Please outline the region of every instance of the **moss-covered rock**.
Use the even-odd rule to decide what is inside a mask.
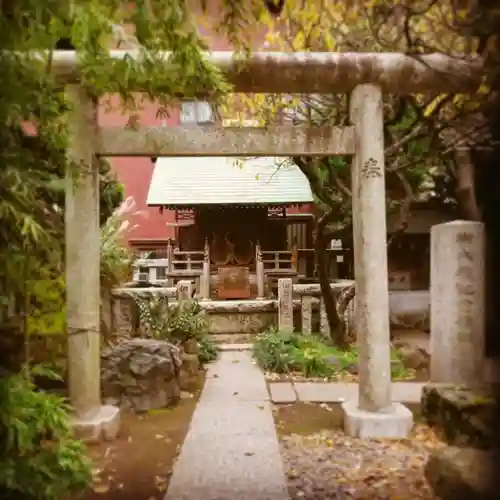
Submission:
[[[455,386],[430,384],[423,388],[421,403],[421,413],[424,420],[438,431],[446,442],[451,445],[463,447],[467,446],[475,448],[487,449],[492,447],[495,427],[495,400],[488,391],[479,391]]]
[[[444,447],[433,452],[430,457],[425,467],[425,476],[434,493],[442,500],[455,500],[459,499],[476,500],[492,500],[499,497],[493,474],[493,468],[500,457],[497,452],[468,448]]]

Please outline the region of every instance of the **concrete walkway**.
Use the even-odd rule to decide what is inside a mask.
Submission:
[[[263,374],[252,362],[251,353],[247,351],[222,351],[217,362],[209,367],[206,383],[194,414],[189,431],[174,469],[165,500],[288,500],[288,495],[285,484],[284,471],[267,389]]]
[[[281,404],[300,402],[323,403],[340,403],[347,400],[357,399],[358,395],[358,383],[324,382],[269,382],[269,389],[272,403]],[[417,382],[392,382],[392,400],[395,402],[416,404],[420,403],[422,388],[425,384]]]

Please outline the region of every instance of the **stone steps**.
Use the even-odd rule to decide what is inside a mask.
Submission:
[[[220,351],[226,352],[229,351],[247,351],[252,349],[252,344],[250,343],[236,344],[225,343],[227,344],[220,344],[219,347]]]
[[[210,336],[211,340],[218,344],[224,345],[225,344],[251,344],[255,338],[256,334],[241,333],[227,333],[223,334],[215,333],[211,333]]]

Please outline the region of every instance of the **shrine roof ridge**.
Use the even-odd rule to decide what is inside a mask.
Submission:
[[[183,208],[202,206],[267,206],[272,207],[298,205],[312,203],[314,199],[308,180],[296,165],[275,157],[264,157],[242,160],[226,157],[170,157],[157,160],[151,181],[147,199],[148,206],[178,207]]]

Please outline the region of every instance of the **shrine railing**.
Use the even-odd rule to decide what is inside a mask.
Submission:
[[[156,286],[174,286],[178,281],[187,280],[194,282],[197,293],[202,299],[210,299],[211,293],[210,250],[207,240],[203,250],[184,251],[176,249],[171,245],[167,245],[167,258],[161,259],[138,259],[135,264],[132,281],[138,283],[149,283]],[[313,250],[292,248],[292,250],[262,250],[258,242],[255,248],[255,267],[257,287],[257,298],[264,298],[268,295],[265,289],[265,282],[273,282],[280,278],[300,278],[307,277],[306,258],[313,258]],[[342,255],[346,252],[329,250],[328,252],[330,260],[338,260],[338,255]],[[349,273],[342,273],[342,278],[350,277]]]
[[[262,260],[264,267],[264,273],[268,274],[285,275],[297,273],[297,252],[294,250],[290,251],[261,251]]]
[[[272,278],[293,277],[297,276],[297,250],[295,246],[292,250],[278,251],[262,251],[260,243],[256,243],[256,265],[257,287],[257,298],[262,300],[265,296],[265,276]]]

